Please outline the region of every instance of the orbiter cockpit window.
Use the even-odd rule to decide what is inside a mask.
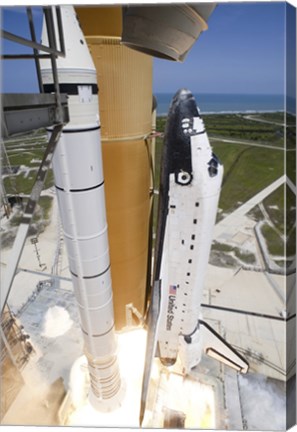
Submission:
[[[219,164],[217,158],[213,157],[212,158],[208,163],[209,167],[208,169],[210,177],[213,177],[217,175],[218,173],[218,166]]]

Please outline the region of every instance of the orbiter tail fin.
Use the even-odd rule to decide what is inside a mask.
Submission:
[[[239,372],[246,374],[249,368],[249,365],[245,358],[236,350],[219,334],[207,323],[203,320],[199,320],[200,329],[203,335],[204,346],[204,350],[207,355],[233,368]]]

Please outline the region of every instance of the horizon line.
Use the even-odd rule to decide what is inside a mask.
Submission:
[[[197,90],[195,91],[190,91],[194,94],[196,93],[202,95],[228,95],[242,95],[261,96],[272,96],[291,97],[287,95],[283,93],[241,93],[221,92],[201,92]],[[177,90],[173,90],[175,91],[153,91],[153,94],[170,94],[174,92],[176,93]],[[294,96],[292,97],[293,99],[294,97]]]

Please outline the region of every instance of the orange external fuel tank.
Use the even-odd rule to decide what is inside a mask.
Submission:
[[[100,112],[107,215],[109,238],[116,329],[122,329],[127,323],[127,305],[131,304],[143,315],[146,292],[150,212],[151,204],[150,192],[151,188],[151,157],[152,145],[150,137],[152,126],[152,57],[120,45],[120,38],[122,26],[122,10],[119,6],[99,7],[76,7],[77,14],[96,67],[99,87]]]

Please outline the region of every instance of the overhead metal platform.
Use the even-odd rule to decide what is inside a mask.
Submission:
[[[69,119],[67,96],[66,94],[60,94],[61,108],[57,105],[57,99],[55,94],[48,94],[44,93],[38,94],[2,94],[2,116],[1,129],[2,137],[5,138],[12,135],[31,131],[40,128],[53,126],[58,123],[67,123]]]
[[[40,92],[35,94],[2,94],[1,121],[1,129],[2,137],[6,138],[10,135],[32,131],[40,128],[54,126],[58,124],[66,124],[69,120],[67,100],[67,95],[60,93],[58,78],[56,61],[58,57],[65,57],[65,48],[61,12],[59,7],[52,8],[47,6],[42,8],[47,30],[50,35],[47,46],[37,42],[36,32],[33,17],[32,7],[26,7],[28,23],[31,38],[27,39],[1,29],[1,37],[19,45],[31,48],[32,52],[29,54],[12,54],[4,53],[1,57],[2,60],[30,59],[35,61],[36,75]],[[53,76],[54,86],[52,94],[45,94],[41,77],[40,62],[42,58],[49,58],[51,61],[51,67]]]

